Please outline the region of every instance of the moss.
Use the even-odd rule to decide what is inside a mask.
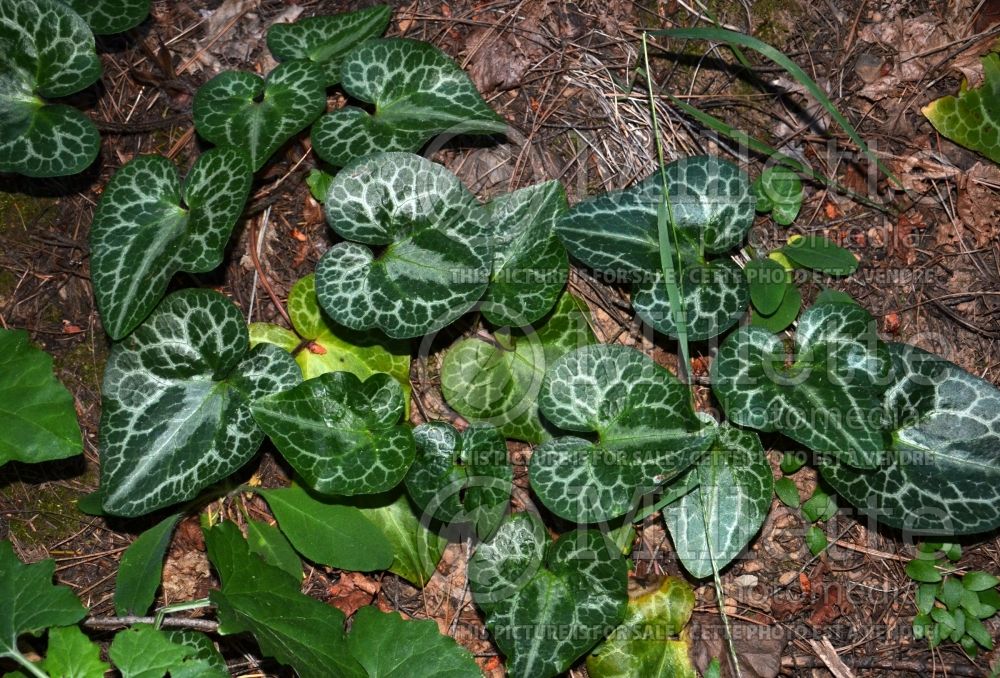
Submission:
[[[84,341],[67,351],[55,356],[55,366],[58,371],[84,386],[89,390],[99,392],[104,368],[107,358],[107,349],[103,343],[93,344]]]
[[[43,546],[47,548],[72,536],[80,529],[79,514],[76,508],[76,502],[82,494],[59,483],[47,483],[39,485],[24,483],[15,483],[0,489],[0,497],[4,498],[9,505],[17,505],[19,512],[9,517],[10,535],[21,544]]]
[[[16,287],[17,283],[17,278],[13,273],[7,270],[0,270],[0,307],[6,306],[13,291]]]

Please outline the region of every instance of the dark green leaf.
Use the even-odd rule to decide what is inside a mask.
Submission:
[[[95,296],[105,330],[116,340],[124,337],[146,318],[166,291],[173,276],[179,271],[203,273],[220,266],[233,227],[241,214],[251,186],[252,172],[247,156],[239,148],[212,149],[200,156],[182,183],[174,164],[162,155],[141,156],[129,162],[112,176],[101,197],[91,228],[91,272]]]
[[[82,441],[72,394],[54,377],[51,356],[31,345],[28,333],[22,330],[0,330],[0,432],[0,467],[9,461],[36,462],[60,459],[79,454],[82,450]]]
[[[941,585],[941,589],[937,597],[950,611],[955,612],[961,603],[965,590],[960,580],[953,576],[946,577]]]
[[[194,497],[200,490],[236,471],[255,454],[264,436],[251,416],[250,405],[262,396],[289,388],[301,380],[299,368],[288,354],[272,346],[261,346],[249,351],[246,325],[238,308],[219,294],[208,290],[186,289],[167,296],[143,324],[124,341],[113,347],[104,373],[101,427],[101,489],[104,509],[114,515],[135,516]]]
[[[828,547],[828,540],[823,530],[815,526],[811,526],[807,531],[805,535],[805,542],[811,554],[817,556]]]
[[[962,584],[965,589],[976,592],[983,591],[997,587],[1000,582],[1000,578],[988,573],[981,571],[968,571],[962,578]]]
[[[801,502],[797,488],[794,482],[789,478],[783,477],[775,481],[774,487],[775,493],[782,502],[786,505],[793,508],[798,508]]]
[[[792,283],[785,288],[785,292],[777,309],[773,314],[767,316],[763,315],[755,309],[752,311],[751,326],[760,327],[774,334],[781,332],[788,328],[797,318],[802,305],[801,291]]]
[[[62,0],[76,11],[89,25],[95,34],[104,35],[120,33],[139,25],[145,19],[149,12],[150,0]]]
[[[266,563],[283,571],[300,580],[303,575],[302,564],[298,555],[280,529],[262,521],[248,520],[247,525],[247,540],[252,552],[258,556]]]
[[[750,298],[754,306],[761,314],[772,315],[777,311],[791,282],[791,275],[781,264],[769,258],[751,260],[744,268],[744,275],[748,281]]]
[[[45,658],[38,666],[54,678],[102,678],[111,667],[101,660],[101,647],[92,641],[76,626],[52,627],[48,634],[48,644]]]
[[[803,512],[811,522],[826,521],[831,519],[837,513],[837,506],[835,497],[828,494],[818,486],[811,497],[803,503],[802,508]]]
[[[942,581],[942,577],[941,573],[935,566],[933,562],[918,559],[910,561],[906,566],[905,569],[906,574],[912,579],[919,582],[934,583]]]
[[[851,252],[837,245],[825,237],[813,235],[790,237],[789,243],[779,250],[795,263],[801,266],[832,275],[849,275],[857,269],[858,261]]]
[[[165,519],[139,536],[126,550],[122,556],[116,581],[114,598],[116,614],[122,616],[133,615],[144,616],[154,601],[156,592],[161,582],[164,555],[169,544],[180,515],[173,515]]]
[[[137,625],[116,633],[109,650],[109,656],[124,678],[163,678],[168,672],[172,675],[183,667],[187,661],[195,652],[194,648],[180,643],[174,643],[165,632],[157,629],[150,625]]]
[[[255,419],[285,458],[312,488],[321,493],[343,495],[372,494],[387,491],[401,482],[414,459],[414,442],[409,428],[399,422],[404,410],[403,392],[398,382],[387,374],[377,373],[362,381],[349,372],[332,372],[307,380],[290,390],[259,399],[252,408]]]
[[[980,645],[988,650],[992,650],[994,646],[992,635],[978,619],[971,617],[967,617],[965,621],[965,632]]]
[[[804,466],[807,460],[806,455],[798,453],[785,452],[780,463],[780,468],[783,474],[788,475],[794,474]]]
[[[341,171],[332,181],[325,205],[327,221],[338,234],[349,241],[333,245],[319,262],[316,273],[316,289],[319,303],[334,321],[358,331],[377,327],[395,339],[421,336],[446,326],[472,308],[487,288],[492,257],[488,217],[471,193],[448,170],[421,157],[405,153],[382,153],[362,159]],[[369,246],[384,247],[377,257]]]
[[[389,494],[357,498],[353,503],[359,507],[364,517],[377,526],[391,546],[393,555],[392,563],[387,569],[419,587],[425,586],[432,576],[447,544],[447,540],[425,525],[424,517],[419,514],[416,506],[404,492],[398,490]]]
[[[842,303],[857,304],[857,302],[852,296],[845,292],[830,288],[826,288],[814,300],[813,305],[818,305],[826,303]]]
[[[929,615],[934,606],[937,595],[940,588],[940,583],[923,583],[918,585],[916,597],[916,606],[919,613],[925,615]]]
[[[358,159],[374,153],[398,151],[415,152],[434,136],[443,133],[455,134],[500,133],[505,132],[506,124],[484,101],[469,78],[453,60],[431,44],[403,38],[369,40],[359,45],[344,56],[341,71],[341,84],[345,92],[355,99],[374,105],[375,114],[354,106],[340,108],[322,117],[312,130],[313,148],[322,159],[336,166],[345,166]]]
[[[392,548],[379,529],[354,506],[324,502],[312,497],[302,487],[294,486],[282,489],[258,490],[259,494],[266,500],[282,531],[300,553],[314,562],[348,570],[369,571],[387,569],[393,561]]]

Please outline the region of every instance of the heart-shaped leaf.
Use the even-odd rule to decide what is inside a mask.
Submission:
[[[197,91],[193,106],[193,116],[197,131],[203,138],[219,146],[232,146],[243,150],[248,154],[254,171],[260,169],[275,152],[294,135],[306,127],[322,113],[326,105],[325,74],[322,67],[307,60],[294,60],[281,63],[264,79],[250,72],[226,71],[214,77]]]
[[[16,172],[31,177],[63,176],[80,172],[93,162],[99,150],[100,140],[96,127],[82,112],[70,106],[48,103],[42,99],[68,96],[94,83],[101,76],[101,63],[96,53],[93,34],[83,19],[67,6],[56,0],[5,0],[0,5],[0,97],[0,171]]]
[[[922,109],[923,114],[928,118],[939,133],[961,145],[979,152],[995,162],[1000,164],[1000,54],[988,53],[982,57],[984,83],[979,88],[964,87],[957,96],[946,96],[933,101]]]
[[[506,441],[498,429],[488,425],[474,425],[459,433],[451,425],[441,422],[428,422],[415,428],[413,434],[416,445],[416,457],[405,480],[408,493],[427,515],[445,524],[471,522],[480,538],[486,538],[494,531],[502,519],[509,502],[513,478],[512,468],[508,462]]]
[[[120,339],[142,322],[164,294],[173,275],[179,271],[198,273],[210,271],[220,264],[232,230],[243,210],[252,183],[252,170],[245,154],[236,148],[212,149],[199,157],[182,183],[174,163],[162,156],[142,156],[129,162],[112,176],[101,197],[91,228],[91,273],[95,296],[105,329],[113,339]]]
[[[519,327],[535,323],[552,309],[568,279],[569,264],[566,252],[554,231],[554,223],[569,211],[565,191],[558,181],[549,181],[494,198],[487,206],[492,222],[494,260],[490,283],[483,300],[482,311],[487,320],[495,325]]]
[[[123,32],[138,25],[145,19],[149,12],[150,0],[61,0],[79,14],[87,23],[95,34],[105,35]]]
[[[441,370],[442,391],[449,404],[469,421],[490,423],[498,428],[506,437],[538,444],[552,435],[538,416],[537,399],[546,370],[561,356],[570,351],[597,342],[589,326],[590,314],[585,303],[567,292],[562,295],[553,312],[534,329],[500,330],[494,333],[495,343],[478,338],[461,339],[445,355]]]
[[[586,660],[588,678],[636,678],[644,676],[655,678],[697,678],[698,674],[693,667],[689,654],[691,642],[688,638],[672,639],[668,636],[679,636],[691,617],[696,601],[692,587],[681,578],[665,577],[646,586],[629,587],[628,608],[623,623]]]
[[[986,532],[1000,525],[1000,390],[939,357],[912,346],[889,343],[894,376],[885,398],[885,416],[891,427],[892,447],[885,465],[873,471],[859,471],[840,464],[823,464],[822,473],[836,491],[865,513],[886,524],[916,532],[946,535]]]
[[[392,489],[402,480],[414,458],[414,442],[410,430],[399,422],[405,408],[400,384],[387,374],[375,374],[363,381],[349,372],[331,372],[303,382],[292,389],[260,399],[253,406],[254,417],[282,454],[309,486],[321,493],[341,495],[372,494]]]
[[[696,475],[698,486],[679,500],[665,507],[663,514],[679,558],[689,573],[696,578],[709,577],[735,559],[758,531],[769,511],[773,492],[773,476],[764,450],[757,434],[724,424],[720,426],[710,452],[688,473]]]
[[[474,600],[485,613],[487,626],[501,651],[506,655],[508,674],[516,678],[548,678],[564,671],[624,618],[627,600],[627,564],[599,532],[593,530],[570,532],[551,543],[541,522],[530,514],[521,513],[506,518],[490,541],[481,544],[469,562],[468,577]]]
[[[488,219],[472,194],[447,169],[418,156],[405,153],[385,153],[365,158],[342,170],[332,181],[325,206],[327,220],[335,232],[350,241],[333,245],[317,265],[316,290],[321,307],[338,323],[359,331],[377,327],[393,338],[414,338],[445,327],[472,308],[482,295],[488,283],[492,257]],[[377,257],[367,245],[385,248]]]
[[[0,467],[9,461],[36,462],[60,459],[79,454],[82,450],[82,441],[73,396],[54,376],[51,356],[31,345],[28,333],[22,330],[0,330],[0,432]]]
[[[203,488],[229,475],[248,461],[258,449],[264,435],[252,418],[249,406],[260,397],[292,387],[302,379],[298,367],[288,354],[271,345],[249,350],[246,326],[239,310],[221,295],[208,290],[188,289],[170,294],[130,336],[112,348],[104,374],[100,435],[102,508],[113,515],[135,516],[193,497]]]
[[[289,293],[287,301],[288,312],[295,332],[273,324],[255,323],[250,326],[250,343],[272,343],[290,352],[294,351],[305,338],[309,343],[294,355],[306,380],[328,372],[339,371],[351,372],[363,380],[378,372],[391,374],[403,387],[404,401],[409,404],[411,389],[409,380],[410,360],[409,341],[388,339],[380,333],[355,331],[335,324],[319,306],[315,288],[315,274],[309,274],[296,282]]]
[[[48,634],[48,644],[45,659],[38,665],[48,676],[62,676],[68,678],[103,678],[110,669],[110,665],[101,660],[101,647],[85,635],[78,626],[52,627]]]
[[[717,431],[693,412],[689,390],[672,374],[639,351],[619,345],[596,345],[572,351],[555,362],[544,377],[538,403],[543,416],[560,429],[598,435],[597,443],[575,436],[556,438],[540,445],[533,453],[529,468],[532,487],[547,509],[568,520],[579,522],[598,522],[624,515],[638,504],[641,497],[682,473],[708,449]]]
[[[678,280],[691,341],[713,337],[735,324],[747,309],[747,287],[738,267],[726,258],[707,259],[705,255],[721,255],[740,243],[753,221],[755,200],[748,177],[737,166],[715,157],[697,156],[674,161],[665,167],[670,207],[681,265]],[[606,193],[577,205],[555,226],[571,256],[616,282],[633,282],[633,304],[640,316],[657,330],[676,337],[676,330],[662,273],[656,211],[663,198],[664,177],[658,172],[625,191]]]
[[[425,525],[414,502],[400,489],[390,493],[354,498],[353,503],[367,519],[379,528],[385,538],[392,546],[392,562],[387,569],[418,587],[424,587],[433,575],[448,541]]]
[[[293,23],[278,23],[271,25],[267,33],[267,46],[277,60],[305,59],[316,63],[324,69],[327,86],[338,84],[341,77],[341,66],[344,56],[356,45],[366,40],[380,36],[388,26],[392,11],[388,5],[377,5],[363,9],[329,16],[318,16],[301,19]]]
[[[796,173],[786,167],[776,166],[767,168],[753,184],[754,192],[756,196],[756,210],[760,212],[771,212],[775,222],[782,225],[788,225],[792,223],[799,212],[803,197],[801,181]]]
[[[891,361],[884,345],[878,339],[876,326],[870,315],[860,307],[850,304],[826,304],[809,308],[799,319],[796,336],[799,351],[790,365],[786,365],[786,348],[778,337],[759,327],[744,327],[735,331],[724,341],[712,366],[712,387],[728,418],[735,423],[764,431],[779,431],[818,453],[828,454],[855,467],[871,469],[879,464],[888,442],[881,429],[881,397],[886,387]]]
[[[502,133],[507,125],[483,100],[470,79],[450,57],[428,43],[402,38],[369,40],[357,46],[344,57],[341,68],[341,84],[347,95],[375,107],[374,115],[351,105],[324,115],[312,129],[313,148],[322,159],[336,166],[343,166],[370,154],[388,151],[415,152],[434,136],[445,132],[453,134]]]

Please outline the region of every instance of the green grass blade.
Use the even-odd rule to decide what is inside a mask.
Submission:
[[[902,187],[901,182],[878,158],[871,150],[851,123],[843,116],[821,88],[796,64],[778,49],[749,35],[720,28],[679,28],[648,31],[653,35],[684,39],[693,39],[713,41],[737,45],[755,50],[783,68],[805,88],[823,107],[840,126],[851,139],[880,170],[898,186]]]

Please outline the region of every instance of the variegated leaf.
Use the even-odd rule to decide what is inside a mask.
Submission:
[[[259,170],[284,143],[315,120],[323,111],[326,105],[325,74],[321,66],[302,59],[283,62],[263,79],[253,73],[241,71],[227,71],[219,74],[199,89],[194,99],[193,113],[196,129],[203,138],[219,146],[232,146],[244,150],[250,158],[254,170]]]
[[[712,366],[712,387],[728,418],[735,423],[764,431],[779,431],[818,453],[828,454],[854,467],[872,469],[880,463],[888,441],[881,428],[881,397],[887,386],[890,362],[885,346],[878,340],[876,324],[865,310],[853,304],[823,304],[809,308],[799,319],[796,333],[797,353],[790,364],[786,364],[786,349],[780,338],[759,327],[742,327],[724,341]]]
[[[571,435],[551,440],[534,449],[529,469],[532,488],[548,509],[563,518],[578,522],[600,522],[623,515],[636,506],[641,497],[679,475],[702,456],[716,435],[716,427],[697,416],[691,406],[689,389],[665,369],[637,350],[618,345],[594,345],[568,353],[555,362],[545,375],[538,403],[541,413],[549,422],[564,430],[597,435],[597,442]]]
[[[590,328],[590,313],[585,303],[565,291],[552,312],[534,328],[528,327],[494,332],[494,343],[478,338],[461,339],[445,355],[441,370],[442,391],[448,403],[468,420],[488,423],[497,427],[506,437],[538,444],[552,435],[538,415],[537,398],[546,371],[562,354],[597,342]]]
[[[390,151],[415,152],[434,136],[446,132],[455,134],[502,133],[507,125],[483,100],[470,79],[452,59],[429,43],[401,38],[368,40],[357,46],[344,57],[341,70],[341,84],[347,94],[362,102],[374,105],[376,113],[372,114],[361,108],[349,106],[334,111],[322,117],[312,130],[313,147],[320,157],[335,166],[344,166],[355,160],[374,153]]]
[[[68,6],[56,0],[4,0],[0,5],[0,172],[14,172],[33,177],[63,176],[80,172],[93,162],[99,150],[100,140],[96,127],[82,112],[69,106],[49,103],[43,99],[69,96],[94,83],[101,76],[101,64],[95,50],[94,37],[86,23]]]
[[[405,153],[386,153],[368,157],[342,170],[331,183],[325,207],[328,222],[337,233],[348,240],[330,248],[317,266],[316,287],[319,303],[334,321],[358,331],[377,327],[393,338],[418,337],[446,326],[472,308],[484,292],[488,283],[492,252],[487,217],[473,195],[446,169],[418,156]],[[368,246],[383,247],[378,257]]]
[[[123,32],[138,25],[145,19],[149,12],[150,0],[61,0],[79,14],[87,23],[95,34],[105,35]]]
[[[399,422],[404,410],[403,394],[399,383],[387,374],[376,373],[364,381],[349,372],[331,372],[303,382],[295,388],[260,399],[253,405],[253,415],[281,453],[309,486],[321,493],[343,495],[372,494],[392,489],[402,480],[414,459],[414,442],[410,430]]]
[[[387,28],[391,15],[391,8],[387,5],[377,5],[363,9],[326,16],[318,16],[301,19],[292,23],[273,23],[267,33],[267,46],[277,60],[305,59],[320,65],[326,74],[326,85],[336,85],[340,80],[342,59],[354,46],[366,40],[380,36]]]
[[[486,538],[495,530],[503,517],[509,502],[513,478],[512,469],[508,461],[506,441],[498,429],[488,425],[473,425],[459,433],[451,425],[441,422],[429,422],[416,427],[413,432],[416,448],[415,460],[405,479],[407,491],[417,504],[431,517],[445,524],[472,522],[480,538]]]
[[[198,273],[210,271],[220,264],[232,230],[243,210],[252,182],[250,162],[242,151],[234,148],[217,148],[200,156],[182,183],[175,165],[165,157],[156,155],[141,156],[129,162],[114,174],[102,194],[91,228],[91,273],[95,296],[105,330],[114,339],[121,339],[143,321],[164,294],[174,274],[179,271]]]
[[[507,517],[491,540],[480,545],[469,563],[469,582],[475,602],[485,613],[487,626],[507,660],[508,675],[514,678],[549,678],[563,672],[623,619],[627,602],[627,563],[601,533],[592,530],[568,532],[552,543],[542,523],[532,515],[523,513]]]
[[[866,514],[883,523],[912,532],[951,535],[985,532],[1000,526],[1000,390],[939,357],[910,345],[888,344],[893,364],[893,379],[885,397],[885,417],[891,428],[892,446],[886,464],[874,470],[860,471],[835,462],[821,466],[823,475],[840,494]]]
[[[169,295],[127,339],[113,347],[104,373],[103,406],[100,429],[101,487],[104,510],[114,515],[135,516],[194,497],[203,488],[229,475],[250,460],[264,437],[251,415],[250,406],[260,397],[292,387],[302,379],[298,367],[287,353],[269,345],[249,351],[247,330],[239,310],[219,293],[189,288]]]
[[[697,340],[713,337],[735,324],[747,309],[747,289],[738,269],[728,260],[710,255],[722,255],[740,243],[753,222],[755,200],[747,175],[735,165],[715,157],[697,156],[676,160],[665,167],[669,205],[681,263],[678,281],[686,315],[688,339]],[[627,190],[602,194],[577,205],[556,224],[556,230],[571,256],[614,281],[634,283],[633,303],[641,317],[659,331],[676,337],[673,316],[669,311],[666,287],[661,267],[656,210],[663,198],[664,175],[658,172]]]

